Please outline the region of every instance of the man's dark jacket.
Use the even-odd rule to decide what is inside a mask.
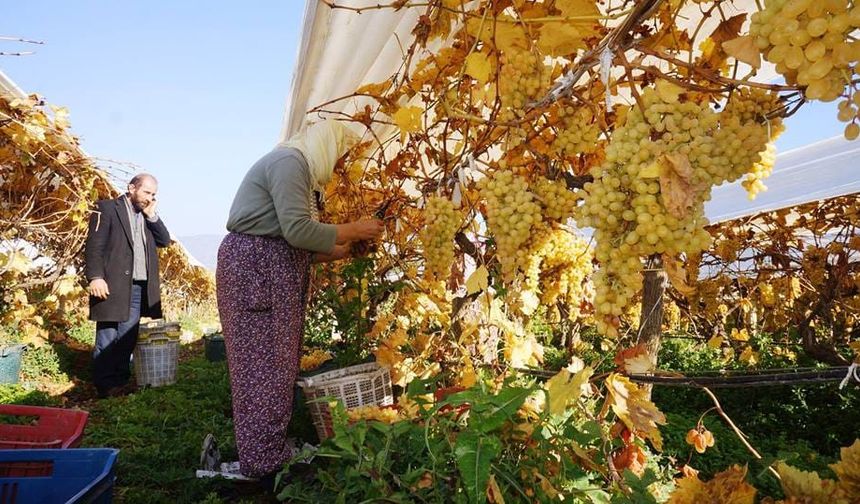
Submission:
[[[90,217],[89,230],[85,248],[85,275],[88,282],[95,278],[101,278],[106,281],[110,295],[104,300],[90,296],[90,320],[101,321],[122,322],[129,319],[130,311],[133,264],[133,241],[125,195],[115,199],[97,201],[97,207]],[[147,292],[141,308],[141,317],[162,318],[157,247],[165,247],[171,243],[169,232],[160,218],[154,223],[144,217],[146,242]]]

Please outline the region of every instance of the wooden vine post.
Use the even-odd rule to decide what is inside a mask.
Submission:
[[[643,289],[638,337],[637,341],[644,344],[649,356],[653,368],[656,368],[658,356],[661,344],[663,312],[663,299],[666,288],[667,276],[663,268],[662,258],[658,253],[648,258],[643,278]],[[644,386],[650,398],[651,384]]]

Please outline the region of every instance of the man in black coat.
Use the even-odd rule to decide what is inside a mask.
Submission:
[[[125,393],[130,377],[129,362],[138,338],[140,317],[144,316],[155,318],[162,318],[157,247],[167,247],[171,242],[170,233],[156,213],[157,180],[149,174],[137,174],[128,184],[127,193],[115,199],[97,201],[97,207],[90,217],[89,230],[85,248],[85,274],[89,284],[90,320],[97,321],[93,368],[93,380],[101,398]]]

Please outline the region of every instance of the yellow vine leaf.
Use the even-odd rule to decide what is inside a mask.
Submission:
[[[564,412],[569,404],[579,399],[583,394],[583,390],[594,371],[591,367],[586,367],[575,373],[566,368],[561,370],[546,382],[546,389],[549,395],[548,406],[548,410],[551,415],[560,414]]]
[[[751,346],[747,346],[742,352],[738,359],[746,365],[751,367],[756,365],[759,361],[759,353],[754,351]]]
[[[488,481],[487,494],[487,499],[489,503],[494,504],[505,504],[503,494],[495,478],[495,474],[490,474]]]
[[[0,264],[3,270],[12,272],[16,274],[26,275],[31,270],[32,260],[19,250],[13,250],[5,254],[0,254]]]
[[[46,345],[49,336],[47,331],[42,327],[33,323],[29,323],[22,324],[19,328],[22,336],[21,343],[34,347],[40,348]]]
[[[822,480],[818,474],[813,472],[799,470],[779,461],[776,465],[776,469],[780,476],[780,482],[786,496],[801,499],[803,503],[814,504],[840,504],[848,501],[841,501],[838,497],[839,488],[835,481],[827,479]]]
[[[465,283],[468,295],[485,290],[488,286],[488,280],[489,274],[487,269],[484,265],[480,265],[469,277]]]
[[[761,55],[759,50],[755,43],[754,36],[747,35],[729,40],[722,43],[722,48],[728,55],[757,69],[761,68]]]
[[[692,296],[696,291],[696,286],[692,286],[687,283],[685,271],[677,260],[672,256],[667,254],[663,254],[662,257],[664,269],[670,282],[675,289],[685,296]]]
[[[78,286],[77,281],[77,277],[73,275],[63,275],[54,285],[54,292],[56,295],[61,297],[66,296],[74,292]]]
[[[733,328],[730,335],[731,339],[737,341],[745,342],[749,341],[750,337],[748,331],[744,328],[740,330]]]
[[[798,298],[802,295],[803,291],[799,278],[793,276],[790,281],[790,285],[789,294],[792,301]]]
[[[724,337],[717,335],[715,335],[709,339],[707,343],[707,346],[713,349],[718,349],[722,346],[723,338]]]
[[[533,335],[521,336],[506,332],[504,354],[506,359],[511,367],[520,368],[539,365],[543,360],[543,346],[537,341]]]
[[[720,48],[712,38],[708,37],[699,44],[700,57],[702,61],[713,63],[706,65],[713,68],[714,65],[719,66],[720,60]]]
[[[670,214],[677,218],[681,219],[687,216],[695,201],[696,190],[692,180],[693,172],[689,160],[684,153],[668,153],[660,156],[661,172],[660,181],[661,193],[664,205]]]
[[[849,343],[849,348],[853,350],[855,357],[854,361],[860,363],[860,340],[859,340]]]
[[[555,7],[561,11],[561,15],[565,17],[581,17],[592,16],[596,18],[600,13],[595,1],[591,0],[556,0]],[[597,19],[589,21],[592,24],[596,23]],[[578,20],[571,20],[574,22],[583,22],[587,20],[580,21]]]
[[[839,480],[839,486],[849,498],[858,499],[853,502],[860,501],[860,439],[858,439],[849,447],[840,449],[841,461],[830,466],[838,476]]]
[[[392,118],[401,131],[401,141],[404,139],[406,134],[421,130],[422,126],[421,121],[423,110],[421,107],[415,106],[410,106],[406,107],[402,107],[396,111]]]
[[[514,18],[504,15],[497,18],[498,22],[491,17],[485,19],[481,18],[471,17],[466,21],[466,32],[473,37],[478,38],[486,44],[493,44],[502,51],[519,50],[527,49],[529,46],[529,38],[520,24],[514,22]]]
[[[734,466],[729,469],[718,474],[711,480],[707,482],[702,482],[697,475],[692,474],[678,480],[675,489],[670,496],[667,504],[753,504],[755,500],[756,489],[745,481],[747,469],[738,466]]]
[[[535,475],[539,482],[541,488],[544,494],[551,500],[563,500],[559,498],[561,495],[558,490],[554,487],[548,479],[540,473],[536,471]]]
[[[616,355],[614,362],[622,368],[625,372],[635,374],[643,374],[652,371],[653,365],[647,351],[647,348],[643,342],[633,347],[623,350]]]
[[[69,118],[69,112],[68,108],[50,105],[50,109],[52,110],[54,115],[53,120],[55,126],[60,129],[67,129],[70,127]]]
[[[666,419],[662,412],[648,399],[647,392],[636,385],[627,378],[616,373],[612,373],[607,377],[606,382],[611,407],[618,418],[626,425],[629,430],[641,433],[652,442],[653,446],[658,450],[662,450],[662,438],[657,425],[666,425]]]
[[[530,315],[534,313],[540,305],[540,300],[537,295],[532,290],[526,290],[520,293],[520,305],[522,312],[526,315]]]
[[[459,378],[458,386],[465,388],[471,388],[477,381],[477,377],[471,357],[467,349],[461,346],[460,348],[461,354],[461,367],[458,378]]]
[[[725,42],[739,37],[741,30],[746,19],[746,13],[741,13],[730,18],[723,20],[711,34],[709,37],[705,38],[699,46],[701,54],[698,60],[703,67],[709,68],[717,70],[722,70],[725,65],[725,61],[728,56],[723,45]]]
[[[380,97],[387,91],[391,84],[391,80],[387,80],[382,82],[376,83],[372,83],[361,86],[356,92],[356,94],[365,94]]]
[[[540,37],[537,42],[538,48],[544,53],[551,56],[563,56],[575,53],[577,50],[587,47],[583,40],[584,30],[577,26],[569,23],[556,23],[554,22],[545,24],[540,31]]]
[[[473,52],[467,56],[465,63],[466,64],[465,73],[476,79],[479,83],[484,84],[490,81],[490,78],[492,74],[492,65],[487,55],[481,52]]]

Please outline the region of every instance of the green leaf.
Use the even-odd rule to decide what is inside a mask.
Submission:
[[[600,483],[591,480],[590,476],[582,476],[572,480],[571,485],[572,493],[584,499],[589,499],[583,502],[589,502],[592,504],[610,504],[610,495],[600,488]]]
[[[501,453],[501,443],[496,437],[483,435],[474,431],[466,431],[459,434],[456,441],[454,452],[459,470],[470,502],[475,503],[486,503],[486,491],[492,461]]]
[[[647,469],[644,475],[640,478],[627,468],[623,473],[623,477],[631,492],[628,496],[620,492],[614,495],[611,501],[614,504],[657,504],[657,501],[648,489],[648,486],[657,481],[658,477],[652,469]]]
[[[479,432],[487,433],[502,426],[506,420],[513,416],[533,390],[528,388],[523,388],[514,387],[510,388],[506,388],[491,398],[488,405],[480,404],[473,406],[473,411],[479,414],[474,416],[470,422],[470,427],[473,421],[478,422],[474,425]]]

